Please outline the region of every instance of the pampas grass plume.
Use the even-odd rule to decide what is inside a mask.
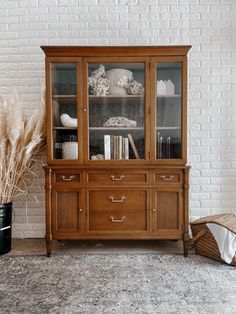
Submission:
[[[14,198],[17,195],[26,193],[26,189],[21,188],[26,186],[24,178],[27,173],[34,174],[34,169],[33,165],[35,161],[35,157],[44,139],[43,134],[45,115],[44,97],[42,95],[43,105],[43,110],[37,110],[28,118],[23,117],[21,105],[17,94],[15,90],[13,90],[12,97],[8,102],[0,96],[0,204],[11,202]]]

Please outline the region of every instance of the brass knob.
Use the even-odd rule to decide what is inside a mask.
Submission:
[[[156,210],[157,209],[153,208],[153,212],[156,212]]]
[[[81,212],[83,212],[83,209],[81,208],[78,210]]]
[[[87,112],[87,109],[85,108],[82,110],[85,112]]]

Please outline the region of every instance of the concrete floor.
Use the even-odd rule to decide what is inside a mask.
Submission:
[[[119,241],[117,240],[113,241],[109,240],[105,241],[87,241],[83,240],[79,241],[68,241],[53,241],[53,253],[63,253],[63,252],[72,254],[95,253],[120,253],[124,252],[151,253],[183,253],[183,248],[182,241],[153,240],[141,241],[127,240]],[[46,255],[45,243],[44,239],[13,239],[12,244],[12,249],[7,255]]]

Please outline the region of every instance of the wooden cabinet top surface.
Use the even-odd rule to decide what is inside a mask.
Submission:
[[[171,56],[175,55],[182,56],[186,56],[191,47],[190,45],[179,45],[177,46],[41,46],[42,49],[47,57],[66,56],[119,56]]]

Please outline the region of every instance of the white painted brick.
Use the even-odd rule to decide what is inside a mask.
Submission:
[[[178,0],[159,0],[159,2],[157,2],[161,5],[177,5],[178,4]],[[141,0],[144,1],[146,0]]]
[[[193,185],[193,183],[190,187],[190,192],[193,193],[191,192],[195,193],[193,192],[197,193],[200,193],[201,189],[200,190],[200,185]]]
[[[210,198],[210,194],[206,193],[192,193],[191,196],[192,196],[192,200],[200,200],[198,199],[203,200],[209,200]]]
[[[38,5],[38,1],[36,0],[22,0],[17,3],[19,3],[19,7],[25,8],[36,7]]]
[[[133,5],[137,5],[139,1],[140,0],[119,0],[119,4],[122,5],[130,5],[128,6]]]
[[[116,5],[112,5],[114,6],[109,6],[108,8],[108,12],[115,13],[115,14],[120,13],[120,14],[127,13],[131,14],[130,10],[130,6],[124,6]],[[143,9],[138,9],[136,13],[141,12],[139,13],[144,12],[145,10],[145,6],[143,11],[141,10]]]
[[[203,154],[200,156],[200,160],[203,162],[210,161],[219,161],[221,160],[220,155],[216,154],[212,154],[212,153],[210,154]]]
[[[150,12],[154,12],[156,11],[160,13],[161,12],[169,12],[169,6],[167,5],[150,5],[149,8],[150,8]]]
[[[220,185],[215,184],[217,185],[212,184],[210,185],[206,185],[202,184],[201,187],[201,191],[204,192],[218,192],[222,191],[220,189]]]
[[[180,20],[180,13],[169,12],[167,13],[164,12],[159,14],[160,19],[165,20],[173,21],[178,20],[176,21]]]
[[[189,205],[189,206],[192,212],[193,208],[199,208],[200,210],[200,201],[194,201],[190,200]]]
[[[211,177],[211,183],[216,185],[217,184],[221,185],[226,184],[230,184],[230,177],[219,177],[221,178],[217,177]]]
[[[118,4],[118,0],[98,0],[98,4],[101,5],[112,5],[113,6]]]
[[[38,4],[40,8],[40,6],[45,6],[49,7],[50,6],[54,6],[58,5],[58,0],[49,0],[51,1],[45,0],[38,0]],[[63,0],[59,0],[61,1]]]

